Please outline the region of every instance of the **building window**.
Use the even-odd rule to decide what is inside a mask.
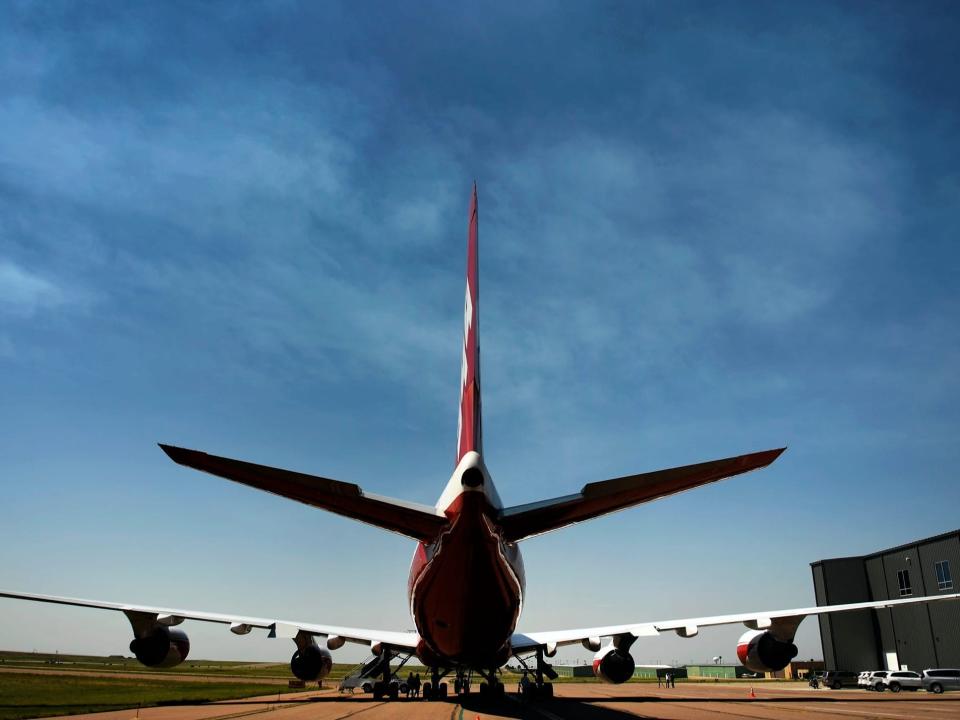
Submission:
[[[912,595],[912,589],[909,576],[909,570],[902,570],[897,572],[899,588],[899,593],[901,597]]]
[[[953,587],[952,578],[950,572],[949,561],[938,561],[935,565],[938,587],[940,591],[952,589]]]

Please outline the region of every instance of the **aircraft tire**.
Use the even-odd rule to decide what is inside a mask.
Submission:
[[[438,686],[439,694],[438,692],[439,698],[444,699],[448,696],[448,686],[446,682],[441,682]]]

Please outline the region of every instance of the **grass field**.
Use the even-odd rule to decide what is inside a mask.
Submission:
[[[158,678],[128,678],[69,676],[51,674],[5,673],[0,676],[0,720],[10,720],[113,710],[169,704],[181,704],[267,695],[290,691],[284,684],[270,685],[214,681],[200,682]]]
[[[221,676],[252,677],[285,680],[292,678],[288,663],[264,663],[236,661],[196,660],[190,659],[174,668],[147,668],[132,658],[117,656],[108,657],[8,651],[0,651],[0,669],[5,667],[30,669],[111,672],[135,672],[147,675],[182,674],[209,676]],[[356,664],[334,664],[330,679],[339,679],[351,671]]]

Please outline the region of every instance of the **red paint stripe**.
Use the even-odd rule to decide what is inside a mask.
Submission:
[[[482,452],[481,412],[479,354],[479,314],[478,310],[479,296],[478,257],[478,199],[476,185],[474,185],[469,212],[466,282],[464,306],[464,331],[458,440],[457,463],[470,451]]]

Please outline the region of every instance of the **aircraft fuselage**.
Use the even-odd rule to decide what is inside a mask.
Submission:
[[[495,519],[497,511],[483,492],[463,492],[457,496],[444,511],[451,523],[433,543],[418,543],[411,565],[408,589],[411,613],[422,640],[416,654],[427,667],[464,666],[487,669],[501,667],[511,655],[509,641],[521,612],[525,582],[522,558],[517,544],[503,542]]]

